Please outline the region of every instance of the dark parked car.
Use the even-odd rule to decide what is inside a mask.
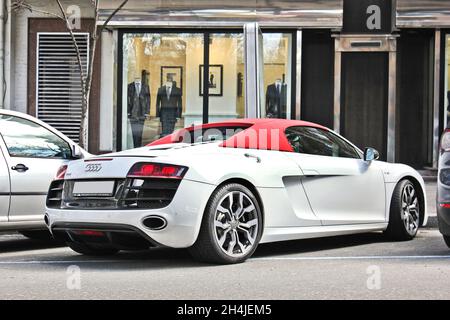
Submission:
[[[439,151],[440,154],[438,167],[437,200],[437,212],[440,232],[443,234],[444,240],[448,247],[450,247],[450,129],[446,129],[442,136]]]

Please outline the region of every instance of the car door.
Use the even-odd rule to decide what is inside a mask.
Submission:
[[[4,156],[4,152],[3,148],[2,141],[0,141],[0,223],[8,221],[8,217],[10,201],[10,184],[9,173],[6,161]]]
[[[5,158],[10,176],[11,194],[9,214],[9,222],[26,221],[35,221],[43,219],[45,211],[45,199],[50,183],[55,176],[57,171],[60,166],[71,158],[71,147],[68,142],[46,128],[35,122],[21,117],[5,114],[0,114],[0,133],[5,146]]]
[[[287,154],[290,158],[296,162],[302,170],[304,175],[301,181],[313,211],[321,220],[323,225],[355,224],[385,222],[385,188],[383,174],[381,168],[376,161],[368,162],[364,161],[360,153],[349,143],[330,131],[318,128],[306,127],[291,127],[286,130],[286,136],[293,147],[295,152]]]

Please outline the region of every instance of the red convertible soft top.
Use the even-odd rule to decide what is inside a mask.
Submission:
[[[222,142],[220,146],[224,147],[233,148],[272,150],[292,152],[293,150],[284,133],[287,128],[297,126],[303,126],[312,127],[329,130],[325,127],[314,123],[297,120],[275,119],[234,119],[221,122],[211,123],[188,127],[177,131],[172,134],[157,140],[149,144],[149,146],[182,142],[186,131],[191,132],[197,130],[202,130],[214,128],[229,127],[244,127],[246,128]]]

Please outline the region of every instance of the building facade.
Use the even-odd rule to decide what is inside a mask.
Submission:
[[[307,120],[319,123],[338,131],[361,147],[372,146],[379,150],[384,160],[407,163],[417,168],[436,166],[439,135],[447,125],[450,108],[450,2],[435,0],[352,0],[296,1],[240,0],[218,1],[198,0],[184,1],[130,0],[124,8],[115,15],[102,35],[96,57],[93,91],[89,115],[89,149],[96,153],[127,149],[148,143],[178,128],[206,122],[245,117],[272,117]],[[79,98],[68,36],[61,21],[37,12],[7,12],[3,20],[5,93],[3,107],[30,113],[75,137],[79,114]],[[86,47],[89,25],[94,23],[88,1],[77,1],[82,18],[77,36]],[[99,23],[105,20],[121,1],[102,1]],[[53,1],[36,0],[31,3],[48,11],[56,11]]]

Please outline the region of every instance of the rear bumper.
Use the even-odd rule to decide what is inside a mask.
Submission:
[[[450,236],[450,208],[443,208],[438,205],[437,208],[438,223],[440,232],[444,235],[449,236]]]
[[[112,247],[125,250],[130,249],[147,249],[151,247],[158,247],[163,245],[156,242],[140,230],[132,226],[112,224],[95,224],[61,223],[53,224],[51,231],[55,239],[66,242],[73,242],[93,244],[97,246]],[[82,234],[83,231],[95,232],[95,234],[87,235]]]
[[[91,230],[106,229],[114,232],[123,230],[134,231],[152,245],[164,246],[176,248],[184,248],[192,246],[196,241],[199,231],[205,207],[209,198],[216,186],[184,179],[181,183],[171,203],[166,207],[158,209],[118,210],[89,210],[55,209],[47,208],[47,213],[49,229],[56,236],[61,238],[61,232],[74,229]],[[167,222],[167,226],[161,230],[151,230],[143,225],[143,219],[150,216],[156,216],[164,218]]]

